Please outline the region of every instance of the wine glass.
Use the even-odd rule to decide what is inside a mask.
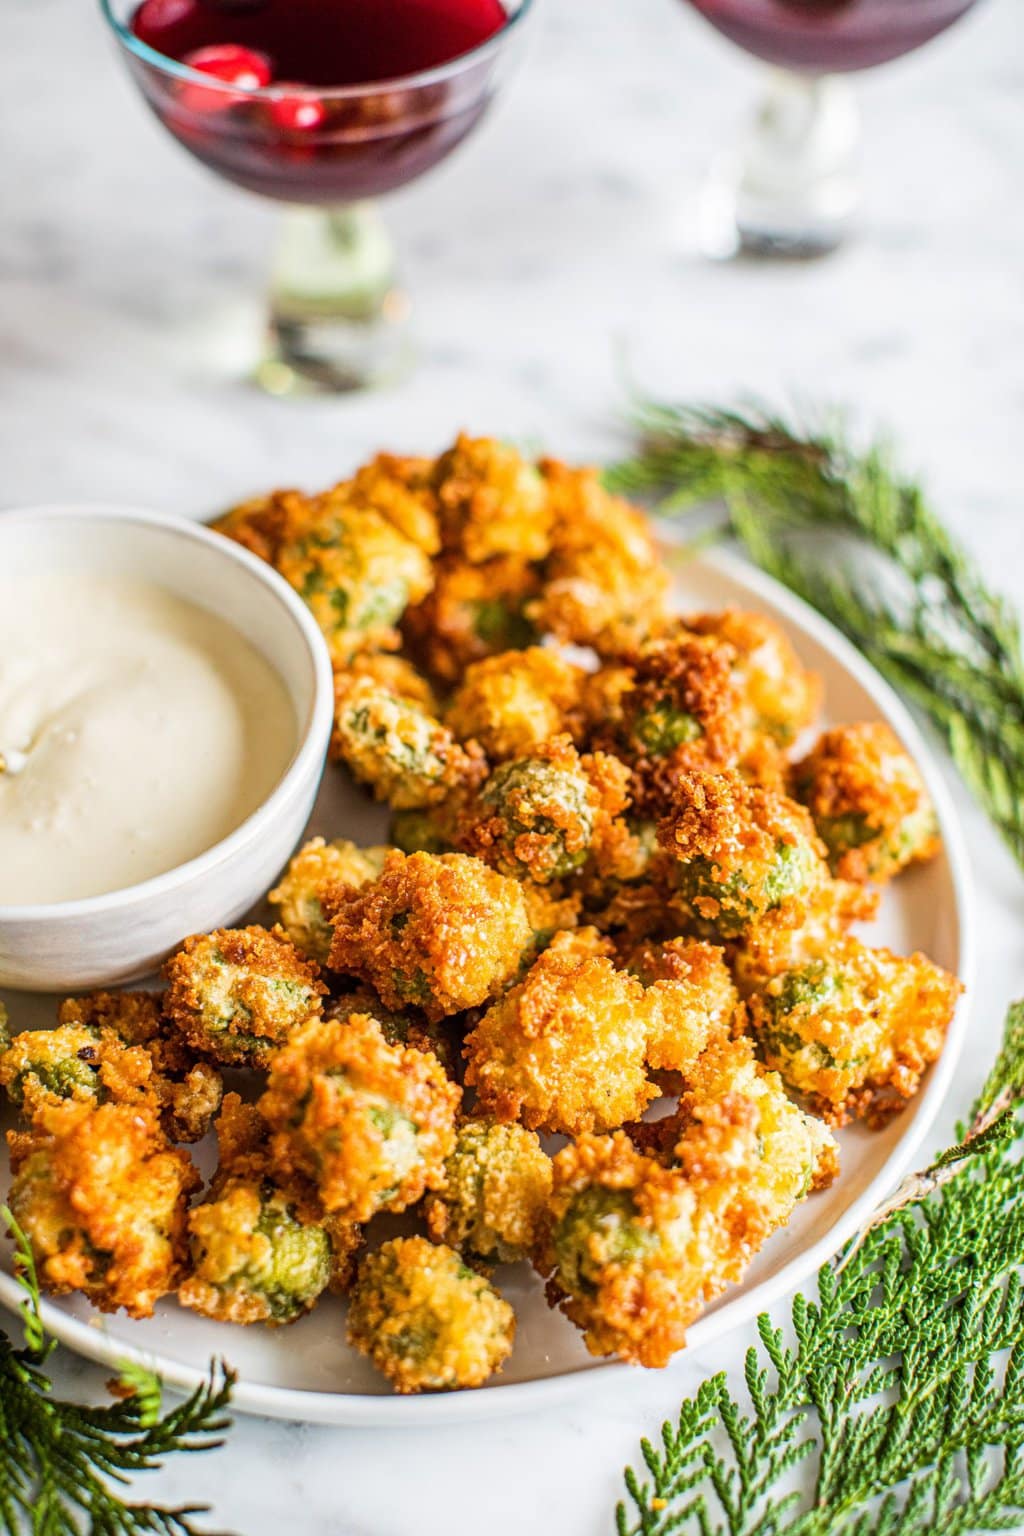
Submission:
[[[291,78],[272,71],[265,41],[271,0],[152,0],[167,31],[144,35],[139,0],[99,0],[144,101],[179,144],[214,172],[243,188],[291,206],[284,215],[270,281],[266,352],[254,371],[257,382],[276,395],[304,388],[336,393],[378,384],[403,373],[410,360],[407,297],[397,281],[394,246],[371,201],[421,176],[449,154],[479,122],[508,71],[534,0],[474,0],[496,13],[499,28],[458,55],[379,78],[331,85],[331,67],[358,68],[364,56],[376,76],[399,47],[407,62],[432,58],[468,35],[456,26],[435,37],[428,26],[444,14],[445,0],[392,0],[380,40],[364,24],[383,13],[362,5],[361,17],[351,0],[287,0],[270,35]],[[212,20],[236,42],[204,47]],[[342,13],[340,36],[329,31],[333,12]],[[167,54],[153,46],[152,35],[167,38]]]
[[[688,0],[720,33],[771,66],[766,90],[742,145],[715,163],[701,204],[700,239],[706,254],[725,258],[740,253],[793,257],[821,256],[839,246],[849,229],[859,201],[859,120],[854,94],[844,74],[887,62],[922,46],[962,17],[975,0]]]

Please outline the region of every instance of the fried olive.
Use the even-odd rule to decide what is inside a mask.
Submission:
[[[454,1250],[418,1237],[392,1239],[362,1261],[349,1304],[348,1341],[371,1360],[400,1393],[479,1386],[500,1367],[511,1351],[516,1327],[512,1309],[482,1275],[467,1267]]]
[[[193,1049],[224,1065],[265,1067],[273,1054],[301,1025],[320,1014],[325,987],[318,979],[318,967],[299,952],[281,929],[269,930],[254,925],[244,929],[222,929],[188,938],[165,964],[164,973],[169,985],[165,998],[165,1013]]]
[[[443,801],[458,786],[481,776],[484,770],[479,751],[467,751],[447,728],[414,703],[400,698],[367,676],[337,676],[336,681],[336,711],[332,753],[344,762],[356,779],[372,787],[376,798],[388,801],[395,809],[416,809]]]
[[[435,1241],[446,1242],[466,1255],[486,1263],[514,1262],[529,1257],[535,1244],[539,1217],[552,1189],[550,1162],[536,1134],[516,1124],[499,1124],[479,1117],[465,1120],[458,1129],[455,1145],[445,1164],[444,1183],[438,1192],[427,1197],[426,1212],[429,1233]]]
[[[460,741],[476,740],[493,763],[526,756],[552,736],[563,732],[578,738],[582,728],[580,702],[585,672],[550,649],[533,646],[522,650],[500,653],[470,665],[445,714],[445,722]]]
[[[320,901],[320,892],[328,885],[344,884],[358,887],[377,877],[387,850],[381,846],[362,850],[348,840],[338,839],[328,843],[321,837],[314,837],[293,856],[284,874],[267,899],[277,910],[280,921],[290,940],[301,953],[320,964],[326,960],[330,950],[332,931]]]

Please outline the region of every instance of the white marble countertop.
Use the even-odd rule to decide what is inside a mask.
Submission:
[[[862,81],[867,195],[861,236],[837,257],[813,266],[708,266],[692,250],[693,209],[703,169],[749,102],[756,71],[674,0],[542,0],[531,55],[493,116],[458,157],[389,205],[417,302],[420,372],[394,392],[341,401],[264,399],[196,355],[209,315],[227,303],[252,308],[270,247],[274,210],[211,180],[165,139],[133,94],[94,11],[84,0],[4,0],[0,60],[0,504],[107,498],[199,513],[268,483],[327,481],[376,447],[438,448],[458,427],[541,442],[564,456],[614,454],[621,347],[634,377],[653,389],[722,400],[740,391],[853,406],[862,422],[887,424],[951,521],[1010,595],[1024,604],[1024,519],[1020,514],[1019,426],[1022,406],[1024,199],[1021,116],[1024,46],[1016,0],[990,0],[933,48]],[[178,1461],[136,1486],[138,1497],[213,1502],[210,1526],[246,1535],[342,1536],[516,1536],[534,1520],[571,1536],[610,1531],[623,1465],[705,1373],[739,1365],[747,1336],[705,1358],[683,1357],[665,1373],[618,1376],[551,1415],[444,1431],[352,1432],[240,1419],[221,1453]],[[960,793],[979,887],[981,958],[971,1047],[941,1130],[966,1107],[992,1051],[1004,1002],[1024,989],[1024,884],[982,819]],[[104,1372],[61,1356],[56,1375],[67,1390],[99,1393]]]

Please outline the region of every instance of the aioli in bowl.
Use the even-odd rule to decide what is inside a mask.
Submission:
[[[291,699],[278,673],[240,633],[223,619],[153,582],[86,567],[0,582],[0,905],[34,906],[85,899],[139,884],[197,857],[234,831],[266,800],[294,755],[298,727]]]

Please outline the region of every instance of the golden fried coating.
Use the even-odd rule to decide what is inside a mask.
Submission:
[[[268,902],[277,908],[280,921],[290,940],[301,953],[319,963],[326,961],[330,950],[332,931],[320,901],[320,891],[328,885],[343,884],[358,887],[375,878],[380,871],[387,849],[383,847],[360,849],[347,839],[337,839],[328,843],[318,835],[305,844],[293,857],[280,881],[268,894]]]
[[[443,1181],[443,1165],[454,1144],[454,1125],[461,1094],[431,1052],[389,1045],[378,1021],[366,1014],[353,1014],[344,1020],[316,1021],[274,1058],[259,1109],[273,1130],[271,1149],[279,1175],[311,1179],[326,1210],[350,1221],[363,1222],[380,1210],[402,1211]]]
[[[468,805],[459,837],[460,846],[505,874],[543,884],[564,878],[582,866],[589,854],[615,838],[611,824],[628,803],[628,768],[606,753],[578,755],[568,735],[558,735],[539,745],[530,756],[502,763],[485,782],[475,802]]]
[[[788,1102],[776,1077],[756,1065],[749,1042],[742,1039],[715,1046],[704,1054],[694,1073],[694,1086],[672,1118],[606,1137],[582,1136],[553,1160],[553,1192],[538,1251],[538,1269],[549,1277],[548,1296],[583,1330],[589,1351],[660,1367],[685,1343],[686,1329],[707,1303],[741,1276],[751,1257],[808,1192],[835,1174],[835,1146],[826,1128]]]
[[[439,718],[442,711],[442,704],[429,679],[404,655],[392,652],[363,651],[355,655],[344,669],[339,669],[342,681],[355,677],[370,678],[392,695],[403,701],[416,706],[428,714]],[[335,686],[337,694],[339,679],[336,674]]]
[[[434,464],[429,458],[380,453],[366,465],[358,469],[352,479],[338,487],[354,504],[368,508],[383,518],[401,534],[430,557],[437,555],[441,547],[437,500],[432,484]]]
[[[337,674],[335,678],[336,712],[331,754],[344,762],[355,778],[371,787],[377,799],[386,800],[396,809],[417,809],[441,802],[461,785],[473,785],[487,772],[479,747],[463,748],[449,729],[416,704],[397,696],[370,677]]]
[[[320,1014],[325,987],[318,979],[318,967],[292,944],[283,930],[252,926],[242,929],[222,929],[188,938],[164,965],[164,974],[169,984],[165,999],[165,1014],[194,1050],[224,1065],[266,1067],[274,1053],[305,1023]]]
[[[557,1306],[583,1331],[588,1350],[595,1355],[618,1354],[621,1358],[648,1366],[663,1366],[685,1343],[686,1331],[705,1301],[705,1265],[714,1263],[718,1254],[702,1249],[697,1233],[697,1194],[679,1174],[640,1152],[623,1131],[607,1136],[584,1135],[553,1158],[553,1193],[542,1227],[536,1258],[537,1270],[548,1279],[548,1304]]]
[[[631,658],[632,684],[620,697],[621,723],[616,734],[620,748],[656,789],[659,779],[671,783],[672,769],[735,765],[740,753],[739,691],[732,673],[736,655],[732,647],[713,638],[693,635],[678,626],[669,636],[650,641]]]
[[[408,604],[422,601],[432,586],[431,564],[424,552],[376,512],[349,503],[342,497],[326,498],[313,522],[283,544],[277,554],[276,567],[307,603],[324,634],[336,665],[345,666],[357,651],[391,649],[398,643],[395,627]]]
[[[330,999],[324,1007],[323,1019],[345,1021],[354,1013],[367,1014],[378,1023],[388,1044],[431,1052],[441,1064],[450,1078],[457,1079],[459,1062],[454,1028],[447,1020],[432,1022],[414,1008],[397,1011],[386,1008],[371,987],[356,983],[346,985],[342,995]]]
[[[214,530],[242,545],[264,561],[276,565],[281,549],[294,540],[312,524],[319,509],[319,500],[292,489],[282,489],[251,499],[232,508],[210,525]]]
[[[217,1125],[221,1161],[204,1202],[189,1212],[191,1272],[178,1291],[180,1303],[216,1320],[241,1324],[266,1323],[273,1326],[292,1322],[311,1308],[332,1281],[350,1281],[354,1270],[353,1255],[362,1238],[355,1225],[335,1222],[331,1231],[311,1185],[297,1179],[280,1180],[269,1150],[269,1128],[255,1106],[243,1104],[237,1094],[228,1094]]]
[[[575,929],[578,925],[581,900],[580,892],[566,890],[562,885],[546,886],[523,880],[520,884],[534,938],[534,950],[538,952],[546,946],[556,934],[562,931]]]
[[[777,623],[760,614],[729,608],[721,612],[692,615],[684,621],[691,631],[729,643],[735,653],[733,668],[741,699],[741,714],[748,729],[768,734],[783,746],[789,745],[803,729],[810,725],[820,709],[822,690],[821,679],[803,666],[787,635]]]
[[[0,1035],[0,1084],[30,1122],[35,1120],[42,1109],[68,1101],[92,1104],[115,1102],[154,1113],[170,1140],[195,1142],[205,1136],[220,1103],[223,1087],[220,1075],[209,1063],[198,1061],[178,1034],[169,1030],[162,1020],[159,997],[144,992],[100,993],[64,1001],[58,1009],[58,1028],[23,1033],[11,1039]]]
[[[457,685],[469,665],[490,655],[529,645],[537,636],[525,615],[526,603],[540,591],[540,569],[518,555],[502,555],[477,566],[456,553],[439,557],[434,566],[434,584],[430,593],[419,603],[408,608],[401,628],[414,658],[440,685]]]
[[[764,988],[772,978],[826,956],[854,922],[869,922],[877,915],[878,892],[847,881],[827,880],[813,891],[802,904],[802,916],[798,925],[794,925],[791,911],[784,906],[773,910],[728,943],[728,958],[740,993],[745,997]]]
[[[427,1197],[425,1210],[429,1234],[436,1242],[445,1242],[472,1259],[486,1264],[509,1263],[530,1257],[536,1241],[539,1221],[551,1192],[551,1164],[535,1133],[515,1124],[499,1124],[483,1118],[470,1118],[459,1126],[455,1146],[445,1164],[445,1181],[440,1191]]]
[[[635,978],[615,969],[608,956],[612,946],[591,927],[557,935],[518,985],[490,1008],[465,1040],[466,1084],[475,1088],[482,1110],[505,1123],[519,1118],[528,1128],[574,1135],[584,1131],[610,1129],[638,1116],[658,1091],[646,1075],[647,1024],[643,985]]]
[[[520,650],[500,653],[470,665],[445,714],[445,722],[460,741],[476,740],[493,763],[527,755],[555,734],[566,733],[578,740],[582,730],[581,697],[587,673],[552,650],[535,646]]]
[[[548,554],[553,513],[546,484],[538,469],[507,444],[487,438],[472,439],[461,433],[453,447],[438,459],[433,476],[439,505],[444,546],[476,564],[507,554],[531,561],[543,559]]]
[[[659,841],[677,862],[675,873],[679,903],[684,911],[722,937],[735,936],[773,910],[781,910],[793,927],[800,924],[816,891],[829,879],[822,848],[807,810],[776,791],[748,786],[735,770],[710,773],[698,769],[679,774],[676,806],[658,826]]]
[[[186,1152],[170,1146],[151,1113],[122,1104],[69,1103],[42,1109],[31,1131],[8,1133],[13,1178],[7,1202],[31,1246],[41,1285],[57,1295],[80,1289],[98,1309],[109,1312],[124,1308],[133,1318],[150,1316],[158,1299],[177,1286],[187,1257],[186,1224],[188,1200],[201,1181]]]
[[[905,959],[847,936],[832,945],[826,956],[775,977],[749,999],[750,1020],[765,1061],[829,1123],[839,1125],[862,1116],[872,1128],[881,1125],[917,1092],[925,1068],[939,1056],[962,987],[957,979],[919,953]]]
[[[880,721],[833,728],[823,733],[810,753],[793,767],[794,796],[809,808],[828,855],[833,873],[850,881],[884,883],[915,861],[926,861],[936,855],[941,845],[934,809],[921,775],[889,726]]]
[[[525,610],[539,632],[553,634],[559,641],[591,646],[603,657],[619,657],[659,631],[668,621],[666,602],[670,579],[660,560],[644,516],[627,503],[609,495],[601,485],[597,470],[573,469],[549,459],[541,464],[554,516],[543,591]]]
[[[633,948],[626,957],[626,967],[647,988],[648,1023],[647,1066],[658,1072],[680,1074],[686,1079],[705,1049],[737,1032],[744,1020],[744,1010],[721,948],[697,939],[677,938],[660,944],[648,940]]]
[[[348,1317],[348,1341],[371,1360],[400,1393],[479,1386],[498,1370],[512,1349],[516,1321],[511,1307],[482,1275],[467,1267],[453,1249],[416,1237],[389,1240],[362,1261],[351,1298]]]
[[[386,1006],[398,1010],[410,1004],[420,1007],[429,1018],[438,1019],[488,1001],[515,976],[533,938],[520,885],[467,855],[390,852],[377,879],[358,890],[338,886],[324,898],[335,930],[329,963],[333,970],[360,978],[373,986]]]

